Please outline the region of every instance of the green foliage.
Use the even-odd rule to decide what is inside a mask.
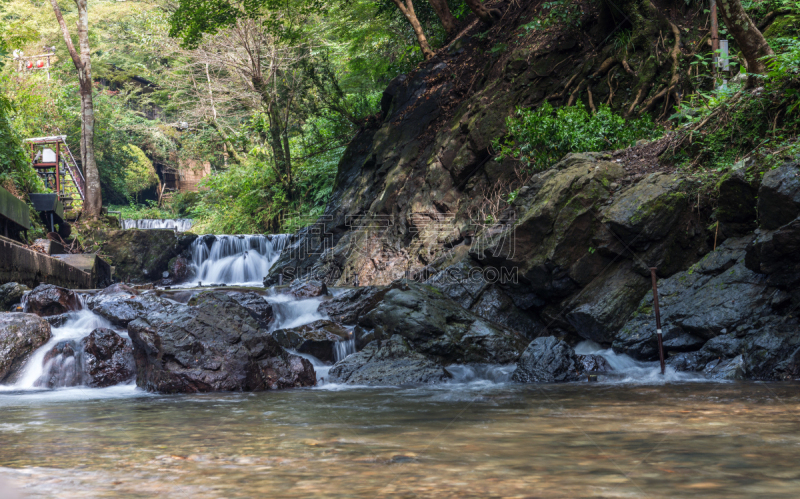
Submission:
[[[542,106],[536,109],[526,109],[518,108],[515,114],[506,119],[508,137],[503,140],[495,140],[494,147],[499,150],[499,159],[510,157],[517,159],[532,170],[542,170],[549,167],[570,152],[581,152],[611,150],[631,146],[637,139],[652,138],[660,132],[649,116],[627,121],[619,115],[614,114],[608,106],[601,105],[595,113],[589,113],[583,105],[555,109],[546,101]]]
[[[542,3],[539,17],[521,27],[526,30],[526,34],[532,31],[540,29],[546,29],[554,25],[565,26],[572,28],[579,28],[581,16],[583,13],[580,3],[569,0],[555,0]]]
[[[124,166],[124,183],[126,191],[137,200],[140,192],[158,183],[158,177],[151,161],[140,148],[132,144],[128,144],[122,148],[122,153],[126,156]]]
[[[22,140],[12,127],[9,117],[13,108],[10,100],[0,94],[0,184],[19,193],[42,192],[43,184],[30,165],[30,161],[22,146]]]

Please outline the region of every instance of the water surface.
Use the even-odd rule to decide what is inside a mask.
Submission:
[[[728,383],[686,383],[663,385],[604,384],[522,385],[477,381],[437,387],[348,389],[329,385],[323,388],[251,394],[151,395],[127,385],[98,390],[75,388],[42,392],[0,393],[0,480],[12,481],[28,497],[231,497],[725,497],[797,497],[800,486],[800,402],[796,384]]]

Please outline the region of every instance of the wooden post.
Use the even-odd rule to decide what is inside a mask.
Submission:
[[[656,268],[654,267],[650,267],[651,277],[653,290],[654,308],[657,331],[657,339],[659,352],[661,373],[663,376],[665,372],[665,364],[663,346],[663,339],[661,326],[659,305],[658,298]]]

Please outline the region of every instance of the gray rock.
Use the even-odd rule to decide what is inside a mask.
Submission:
[[[58,315],[73,310],[79,310],[81,307],[80,301],[74,291],[48,284],[41,284],[32,291],[26,295],[25,312],[29,313],[33,313],[41,317]]]
[[[655,173],[648,176],[643,180],[621,194],[603,213],[603,220],[622,240],[625,244],[638,250],[645,250],[649,243],[666,237],[687,205],[686,180],[678,175]]]
[[[747,267],[755,272],[768,274],[768,282],[773,285],[780,286],[784,288],[793,288],[800,280],[800,217],[772,231],[762,231],[758,236],[747,248],[747,253],[745,261]]]
[[[153,293],[147,293],[140,296],[135,290],[126,286],[115,284],[88,298],[84,303],[88,309],[110,321],[113,325],[124,327],[133,320],[154,312],[164,310],[168,302]]]
[[[796,162],[789,162],[778,168],[768,171],[763,177],[761,186],[758,193],[758,213],[760,226],[764,229],[774,230],[792,221],[800,215],[800,168]]]
[[[742,348],[744,352],[745,371],[749,378],[766,380],[793,379],[800,377],[800,325],[796,318],[769,317],[761,327],[747,334],[744,339]]]
[[[81,340],[83,379],[84,384],[91,387],[105,387],[131,381],[135,378],[136,369],[131,342],[125,339],[112,330],[105,328],[99,328],[94,330],[86,337]]]
[[[739,355],[732,359],[720,360],[716,360],[708,363],[703,371],[713,379],[722,380],[740,380],[745,379],[746,372],[744,360],[742,355]]]
[[[742,236],[754,230],[757,226],[757,213],[756,209],[758,186],[755,182],[748,179],[746,169],[743,163],[737,163],[731,173],[725,176],[718,186],[719,193],[716,217],[720,225],[720,232],[727,236]]]
[[[245,308],[253,319],[255,319],[261,328],[268,328],[274,317],[274,312],[271,304],[266,301],[263,296],[255,292],[225,291],[214,290],[212,291],[204,291],[191,298],[188,302],[189,305],[196,305],[203,301],[206,296],[213,295],[216,300],[228,301],[232,300],[241,305]]]
[[[403,284],[399,282],[387,288],[382,300],[358,319],[358,325],[365,329],[374,331],[376,339],[387,339],[397,334],[408,340],[414,351],[439,359],[443,364],[476,362],[505,364],[516,361],[525,345],[525,338],[520,334],[491,323],[464,309],[448,298],[440,291],[430,286],[416,283]]]
[[[26,291],[30,291],[30,288],[22,284],[10,282],[0,286],[0,312],[10,311],[13,306],[21,302],[22,297]]]
[[[567,307],[572,310],[566,314],[567,321],[574,327],[577,334],[583,338],[607,345],[613,342],[615,333],[625,324],[651,286],[649,281],[634,271],[633,262],[626,261],[620,264],[612,266],[582,290]]]
[[[128,323],[128,333],[132,340],[137,372],[137,385],[147,390],[168,393],[222,391],[253,391],[315,385],[316,377],[312,365],[301,357],[288,354],[251,316],[248,310],[226,295],[219,293],[210,293],[198,298],[196,307],[170,303],[165,310],[152,313]]]
[[[583,365],[573,349],[565,342],[554,337],[554,336],[537,338],[531,342],[525,350],[517,363],[517,367],[512,376],[513,381],[525,383],[538,382],[555,382],[574,381],[578,380],[583,369]]]
[[[746,268],[743,261],[740,240],[730,240],[730,246],[722,245],[717,251],[728,252],[728,256],[711,253],[689,270],[659,281],[659,301],[664,334],[665,338],[680,338],[686,333],[701,339],[709,339],[722,333],[724,329],[731,330],[753,318],[771,314],[771,300],[776,291],[768,286],[765,276],[757,274]],[[616,333],[613,348],[641,360],[654,360],[657,356],[656,337],[654,333],[655,320],[652,303],[652,293],[647,293],[629,321]],[[736,264],[728,268],[733,254],[739,256]]]
[[[0,313],[0,383],[13,383],[32,353],[38,348],[46,343],[51,338],[51,327],[44,319],[32,314],[14,313]]]
[[[280,345],[288,349],[294,349],[298,352],[309,354],[325,362],[336,362],[334,348],[338,342],[348,340],[352,338],[351,332],[340,324],[326,320],[320,320],[297,328],[275,330],[272,334]]]
[[[320,281],[314,280],[303,281],[299,280],[294,280],[289,289],[289,293],[299,299],[323,296],[328,294],[328,292],[326,284]]]
[[[407,340],[399,335],[394,335],[386,340],[377,340],[370,343],[360,352],[351,355],[334,365],[329,372],[329,382],[362,385],[395,385],[440,383],[450,378],[449,373],[439,364],[424,355],[413,351]]]

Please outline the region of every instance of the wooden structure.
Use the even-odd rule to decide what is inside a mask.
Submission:
[[[66,143],[66,136],[59,136],[43,137],[26,139],[25,142],[30,145],[30,150],[32,165],[42,179],[47,187],[55,192],[65,209],[81,210],[85,196],[85,181],[83,175]]]

